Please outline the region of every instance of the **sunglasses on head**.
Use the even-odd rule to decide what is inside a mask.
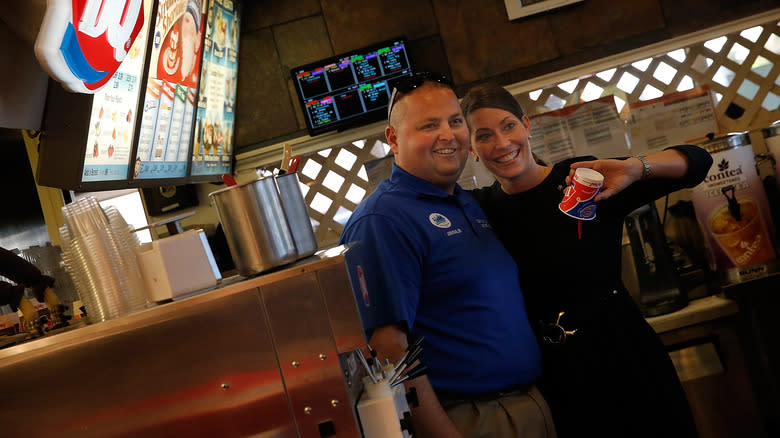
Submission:
[[[408,93],[421,86],[426,82],[434,82],[446,85],[450,88],[453,88],[453,85],[447,76],[437,73],[427,72],[418,72],[410,76],[406,76],[399,79],[395,82],[389,101],[388,106],[387,119],[389,124],[392,111],[395,104],[400,97],[399,95]]]

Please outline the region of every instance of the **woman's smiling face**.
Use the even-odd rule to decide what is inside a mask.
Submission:
[[[468,115],[468,120],[471,133],[471,145],[487,169],[499,179],[511,180],[522,176],[526,170],[535,165],[528,140],[530,129],[530,120],[525,116],[519,118],[510,112],[502,109],[485,107],[475,110]]]

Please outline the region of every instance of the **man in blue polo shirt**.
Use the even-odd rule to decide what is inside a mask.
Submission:
[[[361,308],[364,324],[379,359],[399,360],[408,345],[407,336],[424,336],[422,361],[429,369],[429,374],[406,382],[416,388],[420,402],[412,417],[419,437],[555,437],[555,433],[548,407],[533,384],[541,372],[541,354],[526,315],[516,265],[494,233],[477,202],[456,184],[467,160],[470,148],[468,130],[452,85],[442,76],[423,72],[398,83],[389,101],[386,136],[396,158],[391,175],[352,214],[341,237],[341,243],[360,242],[365,257],[360,268],[370,306]]]

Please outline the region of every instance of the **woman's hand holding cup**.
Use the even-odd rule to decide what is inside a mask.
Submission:
[[[567,185],[571,183],[571,179],[578,168],[590,168],[602,174],[604,178],[601,190],[596,196],[594,201],[597,202],[607,199],[623,190],[631,184],[641,179],[644,171],[643,163],[637,159],[628,159],[624,160],[610,159],[598,160],[576,162],[572,164],[569,175],[566,179]]]

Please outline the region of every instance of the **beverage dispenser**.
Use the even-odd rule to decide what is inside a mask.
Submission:
[[[703,229],[718,270],[723,273],[725,283],[735,283],[766,275],[777,270],[775,231],[766,194],[755,165],[755,155],[747,133],[733,133],[706,141],[701,145],[713,155],[713,165],[704,181],[693,189],[693,200],[698,221]]]
[[[776,182],[780,188],[780,178],[778,178],[778,166],[780,166],[780,121],[773,122],[773,124],[766,128],[762,129],[762,132],[768,152],[771,154],[774,163]]]
[[[774,175],[764,177],[764,186],[767,193],[773,220],[775,224],[780,223],[780,121],[776,121],[767,128],[762,129],[762,132],[768,152],[768,158],[773,162]]]

